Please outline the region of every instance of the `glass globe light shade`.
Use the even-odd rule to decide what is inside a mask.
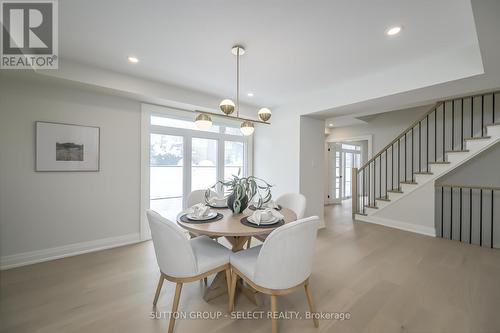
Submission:
[[[203,130],[208,130],[212,125],[212,120],[210,116],[202,113],[197,116],[195,120],[195,123],[198,129]]]
[[[235,109],[235,105],[233,101],[229,99],[225,99],[223,100],[222,100],[219,106],[222,112],[223,112],[227,115],[231,114]]]
[[[263,121],[268,121],[271,117],[272,114],[270,109],[263,107],[265,108],[261,108],[258,112],[259,118]]]
[[[241,125],[240,129],[243,135],[248,136],[253,134],[254,130],[254,125],[252,122],[248,121],[244,121]]]

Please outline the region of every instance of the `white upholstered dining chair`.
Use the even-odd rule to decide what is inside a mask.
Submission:
[[[186,204],[188,208],[193,206],[199,203],[205,203],[205,194],[206,190],[196,190],[192,191],[187,195]],[[214,196],[218,196],[217,195],[214,191],[210,190],[210,197]]]
[[[319,220],[318,216],[314,216],[295,221],[278,228],[269,234],[262,245],[231,254],[230,262],[232,269],[229,310],[234,312],[234,297],[237,280],[239,276],[253,288],[262,293],[271,295],[271,313],[277,313],[277,296],[290,293],[303,286],[305,290],[311,313],[316,312],[309,286],[309,277],[311,273],[314,248]],[[278,324],[276,318],[272,318],[272,332],[276,333]],[[318,319],[313,316],[314,327],[319,327]]]
[[[298,219],[303,219],[306,208],[306,197],[300,193],[287,193],[282,195],[276,199],[276,203],[284,207],[292,210],[296,215]],[[259,235],[254,237],[263,242],[268,235]],[[247,243],[247,248],[250,248],[251,244],[251,237]]]
[[[297,219],[302,219],[304,216],[306,208],[306,197],[300,193],[287,193],[282,195],[276,199],[276,203],[282,206],[291,209],[297,215]]]
[[[177,311],[182,287],[184,283],[200,280],[212,274],[225,270],[228,288],[229,291],[230,281],[230,272],[229,259],[231,251],[208,237],[204,236],[200,236],[192,239],[187,239],[184,232],[174,223],[166,219],[156,212],[148,209],[147,214],[157,260],[160,270],[160,276],[153,303],[156,306],[163,283],[164,279],[176,283],[175,294],[172,307],[172,314]],[[172,315],[169,324],[168,332],[172,333],[175,323],[175,317]]]

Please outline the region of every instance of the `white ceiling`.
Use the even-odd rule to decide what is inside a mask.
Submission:
[[[249,104],[272,106],[285,105],[298,98],[307,106],[308,99],[322,98],[318,91],[389,71],[417,71],[426,78],[426,67],[434,82],[443,82],[464,77],[470,72],[466,62],[471,62],[471,68],[478,68],[481,59],[471,56],[460,62],[451,61],[436,73],[434,66],[412,67],[421,59],[438,59],[440,55],[449,55],[458,50],[478,48],[474,21],[469,0],[356,0],[316,1],[300,0],[246,1],[224,0],[207,1],[99,0],[65,0],[59,2],[60,32],[60,54],[62,58],[220,96],[234,96],[235,59],[230,52],[231,45],[241,43],[248,49],[242,60],[242,93],[255,92],[254,98],[242,97]],[[391,38],[385,35],[385,29],[394,24],[401,24],[405,27],[400,35]],[[337,105],[325,97],[311,112],[329,109]],[[141,60],[133,66],[127,62],[127,55],[134,55]]]

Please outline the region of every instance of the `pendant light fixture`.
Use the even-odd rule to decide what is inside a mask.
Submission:
[[[240,45],[235,45],[231,50],[232,54],[236,56],[236,104],[230,99],[225,99],[220,102],[219,107],[224,114],[233,118],[243,120],[240,127],[242,134],[246,136],[252,135],[255,129],[253,120],[242,118],[240,118],[239,113],[240,106],[239,100],[240,88],[239,84],[240,78],[240,57],[245,53],[245,49]],[[202,112],[196,117],[195,124],[199,129],[206,130],[210,128],[212,124],[212,120],[209,114],[215,114],[208,112]],[[261,121],[255,120],[255,122],[270,124],[266,121],[270,120],[272,114],[270,109],[266,108],[262,108],[258,111],[258,115]],[[230,116],[235,110],[237,115],[233,116]]]

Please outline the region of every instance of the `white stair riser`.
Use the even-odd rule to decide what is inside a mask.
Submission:
[[[389,195],[389,199],[392,201],[396,200],[397,199],[402,196],[404,195],[401,193],[397,193],[389,192],[388,195]]]
[[[480,150],[484,147],[489,143],[491,139],[489,140],[467,140],[466,145],[467,149],[471,152],[468,153],[475,153]]]
[[[488,126],[487,129],[487,135],[492,137],[500,137],[500,125],[495,125],[497,126]]]
[[[403,193],[406,193],[411,191],[418,187],[418,184],[401,184],[401,189]]]
[[[389,203],[390,205],[390,202],[383,200],[376,200],[376,204],[378,208],[379,206],[379,209],[384,207],[388,205]]]
[[[375,213],[377,210],[378,209],[368,208],[370,207],[365,207],[365,212],[367,215],[371,215]]]
[[[469,153],[467,152],[454,152],[452,153],[447,153],[447,161],[451,162],[452,163],[457,163],[466,159]]]
[[[423,174],[425,175],[420,174],[416,174],[415,177],[415,181],[418,183],[422,183],[426,181],[432,177],[433,177],[433,175],[429,175]],[[430,171],[430,168],[429,169]]]
[[[441,174],[447,170],[448,170],[449,166],[449,164],[431,164],[430,167],[431,172],[432,172],[434,177]]]

